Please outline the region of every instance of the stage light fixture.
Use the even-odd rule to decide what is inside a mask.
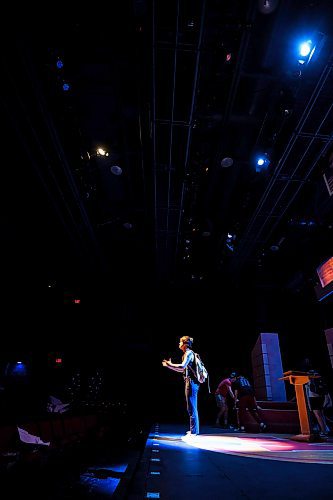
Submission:
[[[299,57],[298,61],[301,65],[309,63],[315,51],[316,47],[316,46],[311,39],[304,41],[300,44],[299,49]]]
[[[267,169],[270,164],[270,160],[266,152],[265,154],[259,155],[257,156],[255,161],[256,165],[256,172],[261,172]]]
[[[231,167],[233,164],[233,159],[229,157],[226,157],[221,160],[221,167],[226,168]]]
[[[112,174],[117,175],[115,176],[120,176],[122,173],[122,168],[117,165],[113,165],[110,170],[111,170]]]

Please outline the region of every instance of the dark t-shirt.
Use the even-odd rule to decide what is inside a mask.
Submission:
[[[233,390],[237,390],[238,392],[238,398],[248,395],[254,395],[254,390],[249,381],[245,377],[239,376],[236,380],[232,385]]]

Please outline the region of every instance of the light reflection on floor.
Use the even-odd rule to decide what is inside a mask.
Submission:
[[[102,494],[108,497],[111,497],[115,491],[121,479],[121,475],[126,471],[128,464],[124,463],[114,463],[110,465],[103,464],[98,466],[96,465],[88,469],[85,473],[81,474],[79,483],[82,489],[85,494],[100,495]]]
[[[176,447],[181,449],[204,450],[241,456],[252,458],[310,463],[329,464],[333,464],[333,442],[328,442],[315,443],[299,442],[281,436],[252,434],[238,435],[225,433],[223,434],[202,434],[190,440],[182,441],[180,434],[162,433],[157,434],[151,433],[149,439],[149,444],[152,446],[159,444],[160,448]]]

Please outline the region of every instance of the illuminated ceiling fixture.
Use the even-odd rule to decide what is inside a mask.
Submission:
[[[301,65],[309,63],[313,55],[316,48],[316,45],[311,41],[313,40],[309,40],[302,42],[299,47],[299,52],[298,57],[299,57],[298,61]]]
[[[324,33],[319,31],[315,31],[306,39],[299,42],[297,49],[297,58],[299,66],[303,67],[309,64],[315,52],[316,52],[316,59],[318,59],[320,53],[326,41],[327,37]]]
[[[229,157],[226,157],[221,160],[221,167],[226,168],[227,168],[233,165],[233,159]]]
[[[268,156],[267,153],[263,153],[265,154],[259,155],[256,158],[256,172],[261,172],[267,169],[270,164],[270,161]]]
[[[283,237],[275,244],[271,245],[270,250],[273,252],[278,252],[280,249],[282,243],[283,243],[286,238],[284,237]]]
[[[234,244],[236,237],[236,235],[228,232],[227,234],[226,241],[226,246],[232,253],[234,250]]]
[[[96,152],[97,156],[109,156],[109,154],[106,150],[102,148],[98,148]]]
[[[258,0],[258,8],[261,13],[265,14],[269,14],[273,12],[276,8],[278,4],[278,0]]]
[[[110,170],[111,170],[111,171],[114,175],[119,176],[122,174],[122,168],[117,165],[113,165]]]

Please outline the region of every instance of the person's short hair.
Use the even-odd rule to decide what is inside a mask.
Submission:
[[[193,342],[193,338],[192,338],[188,336],[182,336],[180,340],[189,347],[191,347]]]
[[[236,372],[232,372],[229,377],[231,379],[232,378],[236,378],[238,376]]]

